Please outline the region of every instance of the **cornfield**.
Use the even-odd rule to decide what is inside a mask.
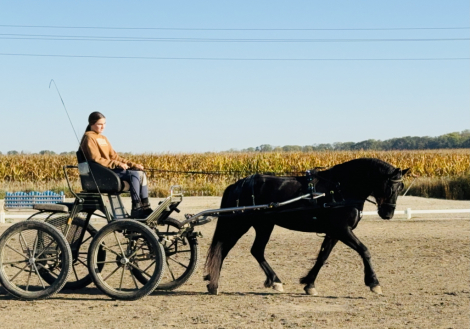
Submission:
[[[189,171],[216,171],[231,172],[231,174],[215,175],[191,174],[166,172],[147,172],[152,196],[166,196],[169,186],[176,184],[183,185],[188,195],[221,195],[226,186],[243,177],[255,172],[270,172],[278,174],[294,174],[301,175],[305,170],[317,167],[329,167],[353,159],[364,157],[378,158],[400,168],[411,168],[413,175],[429,179],[467,175],[470,167],[470,152],[466,149],[459,150],[389,151],[326,151],[306,153],[299,152],[287,153],[219,153],[189,154],[144,154],[128,156],[130,160],[143,164],[145,168],[182,172]],[[0,190],[14,191],[20,189],[38,190],[49,189],[55,190],[59,189],[64,190],[65,184],[62,166],[76,164],[76,158],[71,155],[0,155]],[[69,169],[68,172],[76,189],[80,190],[77,170]]]

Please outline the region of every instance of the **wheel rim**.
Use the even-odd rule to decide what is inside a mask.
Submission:
[[[114,230],[104,235],[97,241],[98,245],[106,251],[107,256],[107,260],[99,260],[96,251],[93,257],[93,261],[99,280],[110,290],[120,294],[132,293],[143,288],[154,275],[156,271],[160,271],[161,264],[159,264],[151,243],[146,236],[137,230]],[[144,282],[140,282],[135,275],[136,272],[148,279]]]
[[[3,279],[7,281],[9,288],[25,293],[35,293],[48,290],[52,283],[49,283],[42,278],[43,273],[48,273],[55,278],[59,277],[63,269],[60,265],[63,261],[63,251],[57,243],[54,237],[44,230],[35,228],[23,230],[19,232],[15,232],[8,237],[2,249],[1,258],[1,267]]]

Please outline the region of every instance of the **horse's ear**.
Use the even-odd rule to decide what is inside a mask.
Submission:
[[[404,176],[408,173],[411,168],[406,168],[408,169],[404,169],[400,172],[402,172],[402,176]]]

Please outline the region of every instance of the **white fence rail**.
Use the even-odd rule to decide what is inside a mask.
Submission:
[[[411,219],[413,214],[437,214],[460,213],[470,213],[470,209],[453,209],[431,210],[412,210],[410,207],[405,210],[401,210],[395,211],[395,215],[406,215],[406,219]],[[32,213],[28,214],[19,214],[5,213],[4,208],[4,200],[0,200],[0,223],[5,223],[6,218],[13,219],[25,219],[31,216]],[[377,211],[367,211],[362,214],[366,216],[369,215],[377,215]],[[92,219],[103,218],[98,216],[92,216]]]
[[[401,211],[395,211],[395,215],[406,215],[408,220],[412,218],[412,214],[437,214],[442,213],[440,214],[451,213],[470,213],[470,209],[453,209],[431,210],[413,210],[410,208],[405,209],[407,210]],[[363,212],[363,215],[377,215],[377,211],[366,211],[368,212]]]

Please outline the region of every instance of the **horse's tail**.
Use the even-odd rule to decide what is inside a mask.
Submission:
[[[222,261],[222,253],[224,241],[224,236],[226,236],[227,229],[226,228],[228,222],[221,216],[217,221],[216,228],[212,240],[210,247],[209,247],[205,264],[205,273],[204,280],[210,281],[212,277],[213,278],[218,278],[220,274],[221,267]],[[229,185],[224,192],[221,204],[221,208],[229,207],[229,198],[233,189],[235,185]]]

